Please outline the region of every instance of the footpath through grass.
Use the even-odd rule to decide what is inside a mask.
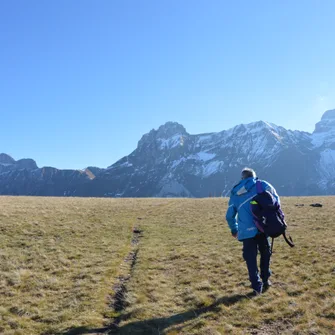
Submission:
[[[335,270],[334,266],[335,246],[335,198],[285,198],[283,203],[291,233],[297,246],[291,250],[281,237],[275,241],[272,263],[273,277],[273,286],[263,296],[251,298],[246,266],[242,258],[241,244],[232,238],[224,220],[227,203],[226,199],[182,200],[166,200],[166,205],[159,211],[150,211],[143,214],[142,227],[144,231],[137,262],[132,278],[128,286],[127,307],[124,312],[125,320],[121,323],[120,334],[127,334],[283,334],[334,334],[334,314]],[[316,201],[323,203],[324,208],[313,208],[308,205]],[[305,204],[300,208],[294,204]]]
[[[251,298],[246,266],[241,253],[242,245],[231,237],[224,218],[227,205],[227,199],[137,199],[0,198],[0,334],[93,334],[95,329],[119,319],[119,329],[113,333],[129,334],[334,334],[335,269],[334,265],[335,247],[335,198],[283,198],[283,206],[296,248],[290,249],[281,237],[276,240],[272,259],[273,287],[260,297]],[[109,305],[118,278],[124,269],[124,260],[132,249],[132,226],[138,226],[142,231],[137,258],[126,285],[124,308],[116,313]],[[323,208],[313,208],[308,205],[317,201],[323,204]]]
[[[136,211],[132,210],[135,205],[131,200],[127,202],[99,199],[0,197],[0,334],[53,334],[74,326],[103,326],[104,314],[109,313],[108,298],[113,292],[113,284],[119,273],[122,260],[131,248],[132,225],[136,217]]]

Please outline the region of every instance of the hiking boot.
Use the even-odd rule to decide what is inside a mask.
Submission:
[[[270,289],[268,288],[272,286],[272,282],[269,280],[268,280],[264,282],[263,285],[263,290],[265,290]]]
[[[263,285],[261,284],[259,284],[257,288],[253,288],[253,292],[254,296],[257,296],[262,294],[263,290]]]
[[[258,296],[262,294],[262,289],[258,290],[255,290],[254,288],[253,292],[253,296]]]

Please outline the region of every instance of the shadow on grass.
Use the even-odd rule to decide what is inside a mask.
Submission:
[[[252,298],[253,294],[251,293],[246,295],[234,295],[220,298],[209,306],[199,308],[190,310],[167,317],[157,318],[141,321],[133,322],[120,327],[113,325],[103,328],[98,328],[94,329],[85,327],[78,327],[70,329],[60,334],[65,335],[95,334],[103,334],[138,335],[159,335],[166,328],[186,322],[196,318],[202,314],[210,312],[220,311],[220,305],[230,306],[242,300]],[[123,316],[122,321],[128,318],[124,317]]]
[[[90,334],[102,334],[107,333],[111,330],[110,329],[109,327],[99,328],[78,327],[74,327],[69,329],[64,332],[60,333],[57,333],[57,335],[71,335]]]

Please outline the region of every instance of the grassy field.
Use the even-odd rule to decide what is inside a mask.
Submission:
[[[273,287],[259,297],[251,297],[246,266],[242,258],[242,245],[231,237],[224,218],[228,199],[97,199],[0,197],[0,334],[96,334],[100,333],[143,334],[334,334],[335,310],[335,197],[299,198],[283,198],[283,208],[286,214],[289,230],[297,246],[291,250],[282,238],[276,239],[271,267]],[[138,242],[134,240],[133,226],[141,230]],[[320,208],[309,207],[312,202],[321,202],[324,206]]]

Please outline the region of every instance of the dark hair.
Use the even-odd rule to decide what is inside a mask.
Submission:
[[[244,168],[241,173],[241,178],[243,179],[250,178],[248,177],[256,178],[256,173],[253,169],[249,168]]]

